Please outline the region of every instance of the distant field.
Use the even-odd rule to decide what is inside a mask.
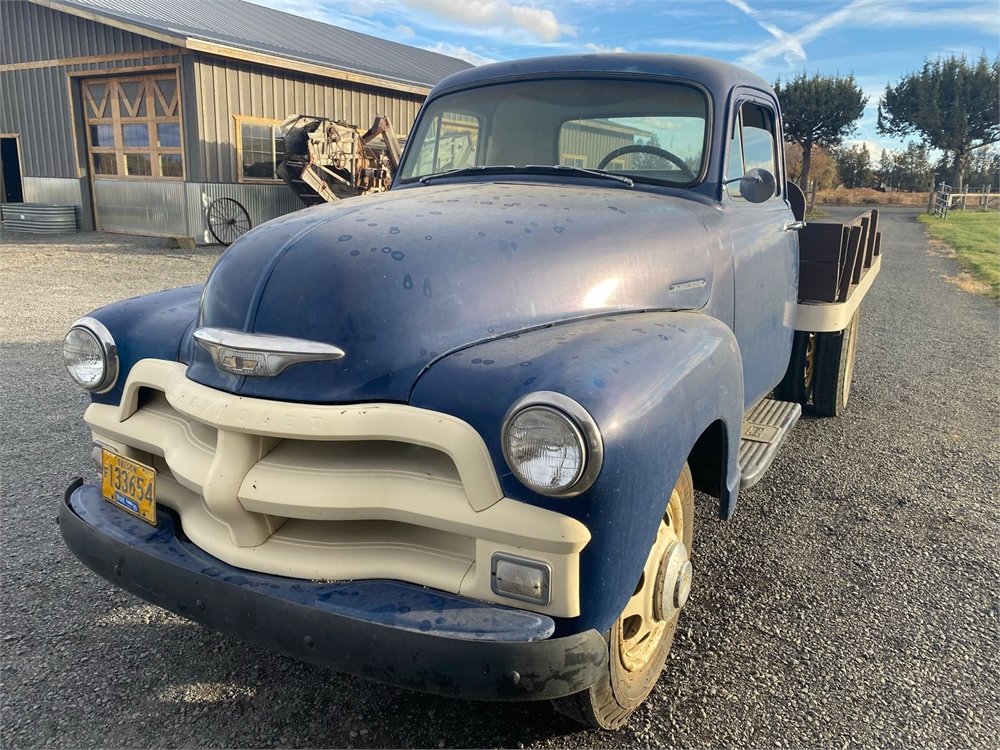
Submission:
[[[929,199],[928,192],[917,193],[880,192],[870,188],[860,188],[858,189],[834,189],[817,191],[816,204],[837,205],[912,205],[927,206]]]
[[[975,283],[970,284],[959,278],[958,283],[969,291],[974,291],[997,298],[1000,294],[1000,215],[996,212],[959,212],[951,211],[946,221],[929,215],[919,215],[918,220],[925,225],[931,237],[944,243],[953,250],[959,263]]]

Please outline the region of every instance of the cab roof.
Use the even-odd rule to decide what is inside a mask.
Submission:
[[[716,99],[724,100],[733,87],[743,85],[773,93],[770,84],[760,77],[740,67],[720,61],[702,57],[661,54],[637,54],[609,53],[539,57],[501,62],[474,67],[451,75],[437,84],[431,92],[430,98],[445,91],[480,83],[495,82],[516,78],[553,75],[596,74],[615,74],[668,77],[701,83]]]

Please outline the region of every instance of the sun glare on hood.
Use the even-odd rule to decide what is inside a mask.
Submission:
[[[615,277],[601,282],[588,291],[585,296],[583,302],[584,309],[593,309],[605,307],[615,300],[616,296],[616,291],[621,281]]]

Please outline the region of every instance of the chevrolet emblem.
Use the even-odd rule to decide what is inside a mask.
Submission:
[[[264,365],[263,355],[259,354],[253,354],[249,352],[237,352],[229,350],[220,349],[217,363],[220,368],[233,374],[242,375],[253,375],[259,366]]]
[[[193,335],[198,344],[210,353],[215,364],[221,370],[240,376],[267,377],[276,376],[292,365],[308,362],[337,360],[345,356],[344,351],[330,344],[267,334],[246,333],[230,329],[204,327],[196,330]]]

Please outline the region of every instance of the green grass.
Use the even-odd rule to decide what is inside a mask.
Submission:
[[[816,208],[811,211],[807,211],[805,218],[807,221],[812,220],[817,220],[829,216],[829,212],[818,208]]]
[[[946,221],[930,215],[919,215],[918,220],[925,225],[932,238],[942,241],[954,250],[959,264],[975,279],[989,288],[988,295],[997,298],[1000,294],[1000,214],[993,212],[961,212],[951,211]]]

